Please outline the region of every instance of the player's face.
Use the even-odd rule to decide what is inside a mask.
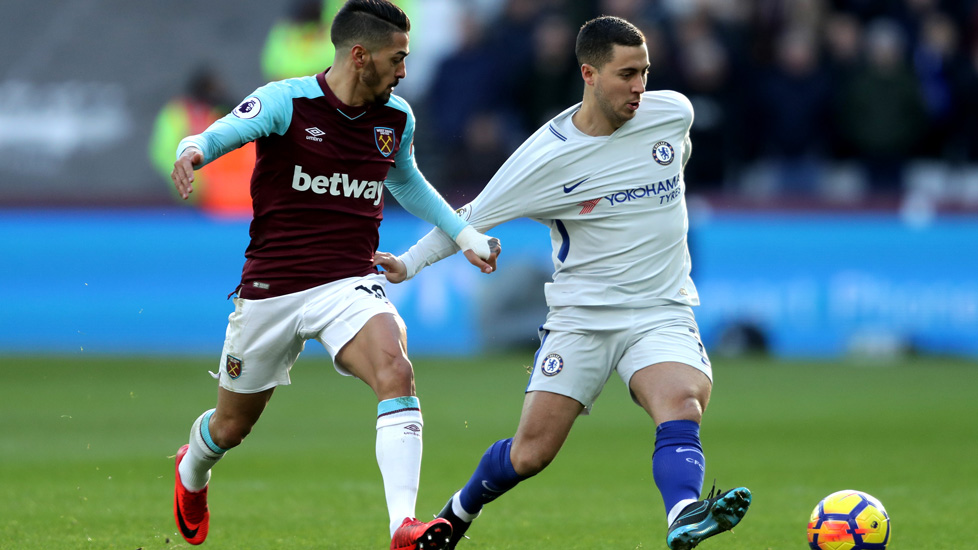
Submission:
[[[646,85],[649,66],[648,52],[646,44],[639,46],[625,46],[615,45],[612,59],[603,66],[596,74],[594,92],[596,103],[613,128],[618,128],[636,115]]]
[[[395,33],[392,45],[371,52],[370,62],[365,65],[361,78],[362,82],[374,95],[374,102],[384,104],[389,100],[394,88],[406,74],[405,58],[409,54],[408,45],[408,35],[404,33]]]

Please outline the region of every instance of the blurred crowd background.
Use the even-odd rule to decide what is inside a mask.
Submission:
[[[573,50],[577,31],[586,20],[602,14],[622,15],[639,26],[647,37],[651,66],[647,88],[680,90],[694,104],[693,153],[685,171],[694,277],[703,302],[696,315],[707,346],[718,353],[765,349],[784,357],[934,353],[978,356],[978,10],[978,0],[395,0],[413,20],[407,74],[395,91],[410,101],[417,117],[416,156],[422,171],[454,207],[470,201],[521,142],[552,116],[582,99],[583,86]],[[45,352],[217,353],[225,327],[226,295],[237,283],[251,213],[248,183],[255,151],[247,145],[201,170],[191,204],[180,202],[169,179],[177,141],[202,130],[267,81],[319,73],[334,62],[329,25],[342,0],[169,0],[160,3],[119,0],[34,0],[4,4],[0,32],[0,287],[16,290],[0,301],[0,351]],[[443,261],[415,283],[389,290],[410,329],[413,349],[422,353],[472,353],[514,345],[536,346],[536,330],[546,311],[540,287],[552,274],[547,231],[531,221],[514,221],[492,230],[506,245],[506,266],[491,278],[475,278],[465,262]],[[402,252],[430,228],[388,201],[380,246]]]
[[[474,197],[508,155],[533,131],[557,113],[580,100],[583,87],[573,48],[581,22],[601,14],[621,15],[638,25],[647,37],[651,62],[648,89],[678,89],[690,98],[697,114],[692,131],[694,156],[685,173],[690,191],[717,206],[832,207],[886,208],[920,202],[947,208],[978,208],[978,2],[966,0],[516,0],[441,1],[400,0],[414,24],[407,77],[397,91],[411,101],[418,116],[419,161],[428,176],[456,206]],[[265,80],[316,73],[332,62],[328,24],[340,1],[296,0],[270,30],[260,58]],[[212,102],[217,85],[197,77],[195,95]]]
[[[397,0],[413,21],[408,74],[396,91],[410,101],[418,117],[417,146],[422,170],[455,206],[470,200],[514,149],[544,121],[581,99],[582,85],[573,49],[577,30],[586,19],[603,14],[621,15],[637,24],[646,34],[652,67],[647,88],[680,90],[690,98],[697,114],[692,131],[694,156],[685,173],[690,193],[719,208],[732,207],[978,210],[978,0]],[[0,28],[0,200],[0,206],[59,204],[138,205],[173,204],[168,178],[175,143],[184,135],[199,132],[265,81],[318,73],[333,62],[328,26],[342,0],[294,0],[278,2],[209,2],[203,6],[187,0],[140,6],[117,2],[39,0],[40,6],[14,6]],[[248,192],[238,181],[247,177],[253,153],[248,149],[205,172],[199,202],[210,210],[247,214]]]
[[[580,99],[582,86],[572,48],[580,22],[600,14],[622,15],[640,26],[647,37],[652,65],[647,88],[680,90],[691,99],[697,115],[692,131],[694,156],[685,173],[690,192],[708,197],[713,205],[737,205],[890,207],[905,199],[926,200],[949,207],[978,207],[978,2],[929,0],[674,0],[522,1],[494,2],[495,10],[457,12],[449,27],[465,30],[415,82],[422,133],[438,161],[435,179],[463,198],[471,198],[511,150],[547,119]]]

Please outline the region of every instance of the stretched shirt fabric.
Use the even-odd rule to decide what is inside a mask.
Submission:
[[[256,141],[256,161],[250,184],[253,216],[238,296],[250,299],[266,298],[295,292],[343,278],[377,273],[372,261],[378,245],[385,185],[407,211],[433,224],[453,238],[467,225],[429,184],[418,170],[413,154],[414,116],[407,102],[394,94],[385,105],[347,106],[338,99],[326,83],[324,74],[273,82],[259,88],[230,113],[201,133],[181,140],[176,156],[192,145],[203,152],[205,164],[249,141]]]
[[[591,305],[641,307],[669,304],[699,305],[697,290],[689,276],[691,267],[687,244],[688,226],[683,168],[690,154],[689,130],[693,121],[693,109],[686,97],[674,91],[644,92],[637,114],[609,136],[588,136],[576,128],[571,120],[581,104],[571,107],[537,130],[499,169],[481,193],[460,212],[481,233],[501,223],[524,216],[549,226],[552,245],[553,281],[544,288],[548,306],[582,306]],[[433,230],[401,257],[411,274],[459,250],[457,245],[442,232]]]

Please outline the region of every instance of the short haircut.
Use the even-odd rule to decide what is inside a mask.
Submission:
[[[581,28],[577,37],[575,52],[579,65],[588,64],[600,70],[603,65],[612,60],[615,45],[635,47],[645,43],[645,38],[642,32],[634,25],[622,18],[613,16],[602,16],[586,22]]]
[[[410,29],[410,20],[403,10],[386,0],[348,0],[339,10],[333,20],[331,28],[331,41],[337,50],[350,48],[357,43],[370,50],[386,47],[393,42],[393,35],[397,33],[408,33]]]

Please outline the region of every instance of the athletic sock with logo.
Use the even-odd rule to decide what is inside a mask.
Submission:
[[[376,449],[376,458],[383,478],[386,498],[390,519],[390,531],[392,536],[405,517],[415,517],[416,500],[419,484],[422,453],[422,432],[423,424],[418,397],[406,396],[381,401],[378,406]]]
[[[468,517],[458,516],[462,519],[469,521],[480,513],[483,506],[517,485],[521,481],[527,478],[517,474],[511,462],[510,451],[512,444],[512,438],[498,441],[491,445],[484,454],[471,478],[457,495],[458,502],[466,513]]]
[[[179,466],[180,478],[185,488],[193,492],[201,491],[209,481],[212,467],[224,456],[226,450],[217,446],[211,437],[209,429],[209,421],[216,409],[211,409],[202,414],[193,424],[190,434],[188,450]]]
[[[705,459],[699,437],[699,423],[689,420],[675,420],[661,423],[656,430],[656,438],[652,464],[654,481],[662,496],[667,514],[667,525],[671,525],[685,506],[699,499],[705,474]]]

